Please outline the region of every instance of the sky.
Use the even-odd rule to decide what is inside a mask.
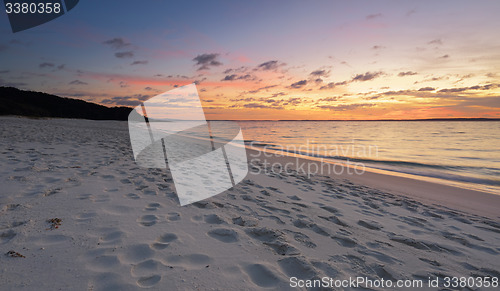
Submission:
[[[109,106],[135,106],[159,94],[194,82],[197,86],[206,117],[211,120],[300,120],[462,118],[500,118],[500,7],[500,1],[168,1],[82,0],[75,8],[55,20],[28,30],[12,34],[6,12],[0,13],[0,85],[45,92],[65,97],[81,99]]]

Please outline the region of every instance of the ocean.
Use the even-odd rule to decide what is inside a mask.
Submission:
[[[414,178],[423,179],[431,178],[445,184],[450,184],[500,194],[500,121],[237,121],[241,126],[246,145],[299,154],[306,158],[311,157],[322,158],[333,161],[362,163],[367,170],[382,171],[397,175],[410,175]]]

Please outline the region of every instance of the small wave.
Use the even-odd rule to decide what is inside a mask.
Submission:
[[[500,169],[495,168],[464,166],[441,165],[437,164],[430,164],[406,161],[368,159],[364,158],[356,158],[340,156],[331,156],[299,151],[287,150],[271,144],[263,143],[253,143],[252,145],[283,152],[300,155],[306,158],[308,157],[321,158],[331,160],[335,160],[352,163],[363,163],[366,167],[377,169],[401,173],[453,181],[494,186],[500,186],[500,180],[497,180],[467,176],[456,174],[456,172],[471,173],[476,173],[487,170],[496,173],[500,173]]]

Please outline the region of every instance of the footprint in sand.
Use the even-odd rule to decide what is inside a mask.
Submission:
[[[188,270],[205,268],[205,267],[214,260],[212,258],[206,255],[202,254],[190,254],[188,255],[171,255],[166,258],[165,262],[172,266],[177,266],[182,267]]]
[[[313,278],[318,275],[318,271],[308,262],[304,256],[299,256],[297,257],[290,257],[283,259],[279,260],[278,263],[282,270],[290,277],[296,277],[300,279],[308,279]]]
[[[121,243],[123,238],[127,236],[126,235],[124,232],[114,229],[110,230],[103,230],[104,233],[107,233],[104,236],[100,237],[99,242],[100,246],[102,244],[117,244]]]
[[[235,224],[241,226],[253,227],[258,225],[258,220],[254,218],[240,216],[232,219],[233,224]]]
[[[159,261],[152,259],[148,259],[150,260],[143,261],[133,266],[131,270],[131,274],[135,277],[146,277],[158,272],[158,271],[163,265]]]
[[[125,178],[123,179],[122,179],[119,181],[123,184],[131,184],[132,183],[129,179]]]
[[[279,279],[271,270],[271,269],[261,264],[252,264],[244,267],[244,270],[254,284],[260,287],[271,287],[275,286],[280,283]]]
[[[178,240],[178,238],[176,234],[172,233],[167,233],[163,235],[162,235],[156,239],[152,246],[153,249],[158,250],[164,249],[169,246],[170,243],[174,241]]]
[[[149,227],[156,224],[158,220],[158,217],[155,215],[142,215],[138,220],[139,223],[144,226]]]
[[[130,245],[122,248],[120,251],[120,259],[125,262],[134,264],[137,263],[153,258],[155,253],[148,244],[133,244],[135,245]]]
[[[161,204],[159,203],[149,203],[145,208],[145,210],[150,211],[154,211],[161,207]]]
[[[310,229],[315,232],[321,235],[325,236],[329,236],[329,233],[323,228],[314,223],[306,221],[307,220],[301,219],[297,219],[292,222],[295,227],[303,229]]]
[[[81,194],[77,196],[77,199],[82,200],[92,200],[93,202],[94,198],[92,194]]]
[[[2,233],[0,233],[0,241],[2,244],[7,242],[9,241],[16,236],[16,232],[12,231],[14,230],[10,230]]]
[[[125,213],[130,213],[133,209],[132,207],[120,205],[108,205],[104,207],[103,206],[103,211],[106,213],[114,215],[122,215]]]
[[[113,255],[104,255],[96,257],[91,261],[91,268],[95,271],[103,271],[116,269],[119,265],[120,267],[120,262],[117,256]]]
[[[9,205],[5,205],[2,209],[2,211],[12,211],[17,209],[22,205],[18,204],[7,204]]]
[[[292,245],[286,240],[286,237],[282,231],[264,227],[259,228],[254,228],[246,229],[245,231],[247,235],[262,242],[262,243],[270,248],[275,252],[280,255],[295,255],[300,254],[300,251]]]
[[[156,196],[157,194],[158,193],[154,190],[150,190],[146,189],[147,190],[143,190],[143,194],[146,195]]]
[[[105,187],[104,192],[117,192],[120,190],[117,188],[106,188]]]
[[[314,248],[318,246],[305,234],[300,232],[296,232],[288,230],[284,230],[289,233],[293,234],[295,240],[301,244],[309,248]]]
[[[130,199],[135,199],[133,200],[140,199],[140,196],[136,194],[132,193],[131,193],[124,195],[124,196]]]
[[[137,284],[141,287],[151,287],[155,285],[161,280],[161,276],[157,275],[152,275],[154,276],[142,277],[137,281]]]
[[[82,223],[91,221],[91,219],[97,216],[97,213],[93,211],[91,212],[82,212],[77,214],[73,216],[74,220],[78,222],[78,223]]]
[[[335,235],[331,237],[333,239],[340,245],[345,247],[352,248],[356,246],[358,244],[354,240],[347,237],[340,236],[336,235]]]
[[[0,223],[0,230],[13,228],[21,226],[26,224],[30,221],[28,220],[24,221],[13,221],[9,223],[5,222],[4,223]]]
[[[210,231],[207,234],[211,237],[223,242],[227,243],[231,243],[239,241],[239,237],[237,232],[233,230],[224,228],[218,228]]]
[[[181,215],[179,213],[171,212],[173,213],[168,213],[168,215],[166,217],[167,221],[177,221],[181,219]]]
[[[209,224],[227,224],[227,222],[220,216],[216,214],[209,214],[204,216],[204,221]]]
[[[373,230],[379,230],[383,228],[383,226],[379,223],[375,221],[371,221],[359,220],[357,224],[363,227]]]
[[[96,203],[100,203],[107,202],[110,200],[109,195],[105,194],[102,195],[92,196],[89,198],[92,202]]]

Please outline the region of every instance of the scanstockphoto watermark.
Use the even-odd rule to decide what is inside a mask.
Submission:
[[[296,173],[310,177],[317,174],[322,175],[360,175],[364,174],[366,166],[363,160],[378,158],[378,147],[374,145],[355,144],[354,139],[350,144],[332,145],[317,144],[314,140],[307,140],[305,144],[298,145],[267,145],[263,146],[259,143],[253,142],[249,144],[251,148],[260,149],[255,152],[249,153],[250,159],[250,163],[255,166],[251,174],[289,174]],[[284,157],[288,155],[288,159],[270,159],[274,157]],[[305,159],[303,157],[313,157],[313,161]]]
[[[301,279],[294,277],[289,277],[289,286],[292,288],[352,288],[358,289],[359,288],[367,289],[378,288],[396,288],[401,289],[406,288],[417,289],[428,288],[436,289],[440,288],[453,289],[475,289],[479,288],[490,289],[497,289],[500,285],[498,277],[480,276],[475,277],[471,276],[453,277],[429,277],[426,279],[410,279],[390,280],[381,278],[375,279],[359,276],[357,277],[351,277],[344,279],[336,279],[329,277],[324,277],[316,279]]]

